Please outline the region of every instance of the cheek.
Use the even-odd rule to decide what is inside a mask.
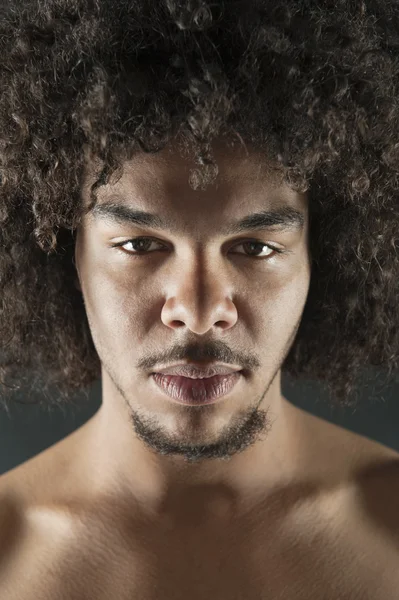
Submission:
[[[145,316],[148,312],[149,306],[147,295],[142,293],[142,289],[131,282],[127,285],[126,281],[107,273],[102,269],[101,271],[93,269],[91,277],[84,277],[83,293],[88,320],[92,331],[93,341],[103,347],[111,348],[115,345],[119,347],[127,344],[134,346],[141,343],[146,337],[145,324]]]
[[[270,343],[271,338],[278,340],[291,333],[293,328],[301,318],[307,299],[310,282],[310,270],[306,264],[299,267],[295,274],[292,273],[283,280],[268,280],[259,284],[250,298],[248,294],[247,300],[249,311],[249,317],[254,322],[250,326],[254,331],[258,331],[259,335]]]
[[[277,299],[279,315],[280,326],[283,326],[285,330],[289,331],[295,325],[299,322],[303,313],[308,295],[310,282],[310,271],[305,267],[292,278],[289,284],[280,290],[280,293]]]

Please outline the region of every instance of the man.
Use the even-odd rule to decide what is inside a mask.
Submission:
[[[106,154],[102,126],[112,138],[111,114],[119,122],[129,92],[115,86],[104,93],[100,68],[96,85],[87,75],[87,95],[76,110],[72,92],[68,115],[80,127],[60,141],[56,157],[36,140],[37,152],[26,156],[23,111],[13,118],[19,127],[19,164],[26,160],[27,191],[35,217],[35,251],[16,237],[27,213],[15,214],[9,188],[2,201],[8,218],[3,228],[4,246],[14,257],[25,256],[24,276],[9,278],[4,258],[6,313],[15,327],[6,356],[25,357],[23,364],[55,372],[62,391],[87,385],[98,361],[102,386],[102,406],[86,424],[55,445],[1,477],[1,595],[8,599],[205,599],[396,599],[399,580],[399,519],[396,508],[399,495],[399,453],[318,418],[291,404],[281,393],[281,369],[306,373],[307,367],[339,391],[348,390],[362,359],[395,365],[393,287],[377,277],[382,268],[367,256],[385,257],[384,270],[395,272],[389,209],[395,207],[394,166],[375,176],[371,167],[364,172],[372,144],[387,147],[387,129],[353,150],[346,174],[342,167],[349,141],[339,141],[340,121],[332,135],[333,113],[318,114],[324,96],[312,104],[316,117],[294,165],[274,149],[305,125],[295,122],[262,145],[250,136],[250,114],[246,112],[247,135],[219,136],[192,146],[178,129],[157,152],[142,152],[152,143],[162,100],[155,87],[147,140],[134,152]],[[80,18],[54,3],[50,12],[28,10],[16,25],[10,16],[4,29],[17,28],[21,49],[36,44],[37,56],[29,59],[27,70],[42,75],[48,51],[38,52],[44,39],[60,61],[53,84],[74,89],[61,64],[79,47],[82,54],[106,35],[131,58],[125,31],[137,35],[136,20],[141,7],[142,31],[150,13],[157,37],[170,26],[154,19],[163,9],[107,3],[80,8]],[[205,50],[213,28],[209,24],[210,4],[169,3],[172,40],[187,43],[187,57],[200,41]],[[202,93],[188,122],[195,128],[217,122],[219,107],[210,102],[224,97],[191,80]],[[12,290],[19,303],[28,284],[36,286],[24,324],[31,363],[18,341],[18,303],[8,303]],[[278,31],[296,23],[292,4],[284,19],[264,2],[264,23],[276,21],[265,42],[276,45]],[[73,231],[72,241],[62,243],[65,255],[50,254],[44,270],[42,256],[52,243],[51,228],[57,224]],[[256,22],[255,2],[251,21],[238,3],[222,24],[250,30]],[[337,93],[330,106],[357,115],[358,104]],[[359,31],[374,24],[371,14],[360,13],[346,18],[358,22],[358,43],[365,42]],[[53,106],[64,107],[58,87],[43,105],[49,120]],[[228,34],[217,46],[228,72],[231,59]],[[30,137],[45,129],[42,118],[31,116]],[[12,184],[12,150],[8,150],[4,187]],[[308,37],[317,30],[317,6],[308,19]],[[329,169],[336,172],[329,189],[318,186]],[[75,165],[68,152],[80,155],[81,177],[74,179]],[[377,72],[369,87],[383,95],[384,89]],[[288,106],[283,95],[268,128]],[[298,182],[310,168],[316,170],[309,187]],[[384,348],[377,334],[383,318],[387,324]],[[115,180],[103,166],[117,164],[122,166]],[[384,210],[377,202],[381,188],[388,189]],[[303,73],[309,78],[313,68],[303,57]],[[357,268],[343,260],[357,252]],[[354,301],[353,284],[366,286]],[[322,137],[318,118],[332,134]],[[92,147],[80,135],[84,131],[92,136]],[[107,47],[97,55],[107,65]],[[372,109],[363,118],[371,123],[375,116]],[[28,95],[21,81],[13,87]],[[383,123],[388,107],[384,105],[379,117]],[[103,122],[96,120],[103,101]],[[64,45],[55,48],[62,31]],[[42,20],[51,13],[46,30]],[[371,243],[364,231],[375,233]],[[42,332],[36,341],[28,334]],[[342,375],[335,383],[330,373]],[[11,54],[16,68],[18,53]]]

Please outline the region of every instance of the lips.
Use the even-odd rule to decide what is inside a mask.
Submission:
[[[210,378],[204,378],[195,380],[191,378],[171,375],[164,375],[160,373],[153,373],[152,377],[159,389],[171,399],[181,404],[191,405],[212,404],[230,393],[241,378],[241,372],[239,371],[224,375],[216,375]]]
[[[204,379],[216,376],[228,375],[240,371],[240,367],[234,367],[225,365],[215,364],[206,366],[196,365],[192,363],[186,363],[159,369],[153,372],[162,375],[167,375],[183,377],[194,379]]]

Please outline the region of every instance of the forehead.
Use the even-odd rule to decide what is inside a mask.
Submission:
[[[233,146],[219,141],[212,144],[212,153],[218,170],[216,179],[203,189],[193,190],[189,183],[190,174],[193,169],[199,168],[194,159],[193,151],[184,151],[176,144],[171,143],[157,153],[138,152],[133,158],[122,165],[122,175],[113,181],[113,176],[107,185],[100,186],[97,191],[98,202],[115,194],[129,201],[159,210],[166,208],[184,209],[189,204],[198,204],[204,211],[216,206],[221,211],[232,204],[238,206],[252,203],[271,206],[284,204],[306,207],[306,195],[298,193],[285,183],[283,171],[262,152],[237,143]],[[101,168],[100,163],[93,163],[87,167],[82,193],[84,204],[88,204],[90,187],[100,172]]]

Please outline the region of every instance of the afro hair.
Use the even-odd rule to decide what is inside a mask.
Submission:
[[[308,193],[312,271],[309,291],[300,326],[282,370],[294,378],[316,379],[326,386],[335,403],[347,406],[363,368],[377,367],[393,377],[398,368],[399,340],[399,232],[399,3],[387,0],[167,0],[8,0],[0,8],[0,393],[5,397],[22,387],[23,378],[29,376],[46,397],[49,387],[56,390],[56,403],[66,403],[101,377],[101,364],[93,343],[81,291],[77,288],[74,258],[75,231],[82,219],[81,192],[85,165],[95,160],[101,164],[91,189],[91,207],[96,203],[96,190],[122,171],[124,162],[139,152],[156,153],[179,135],[186,147],[194,151],[196,168],[189,173],[192,189],[204,189],[218,178],[218,166],[212,154],[212,139],[223,138],[259,149],[279,164],[290,187]]]

